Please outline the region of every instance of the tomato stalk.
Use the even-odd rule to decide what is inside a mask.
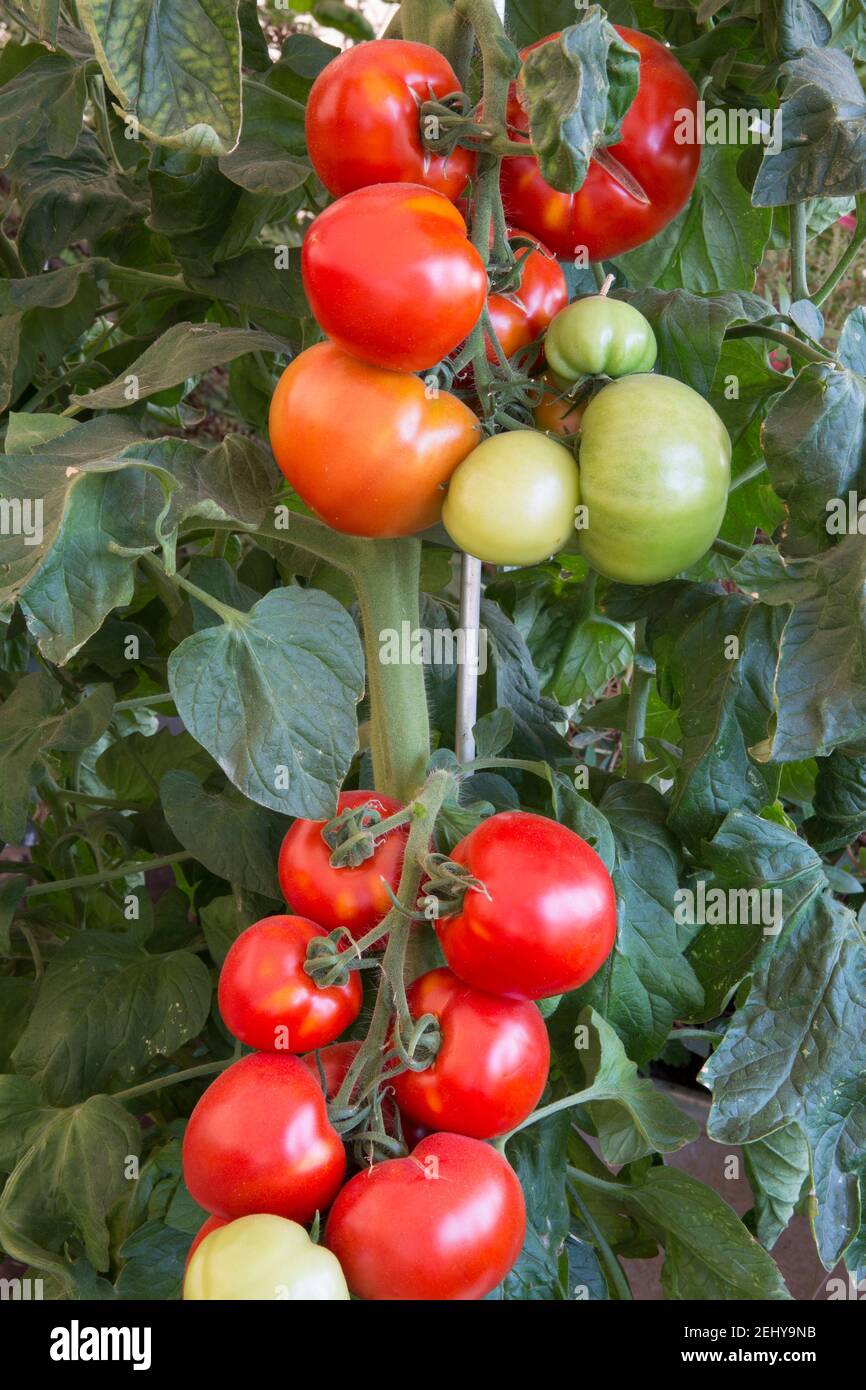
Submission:
[[[440,768],[432,773],[417,799],[418,813],[412,824],[407,841],[398,893],[399,906],[393,907],[382,922],[382,930],[388,932],[388,943],[382,961],[383,973],[368,1033],[356,1057],[349,1068],[333,1103],[334,1111],[346,1110],[355,1089],[364,1094],[382,1071],[389,1027],[395,1010],[408,1017],[404,976],[408,939],[422,878],[423,865],[437,815],[454,782],[453,773]]]
[[[643,781],[642,773],[646,766],[646,759],[642,742],[644,735],[647,709],[652,677],[650,672],[638,659],[644,650],[646,622],[644,618],[637,623],[635,633],[635,656],[629,700],[624,757],[626,776]]]

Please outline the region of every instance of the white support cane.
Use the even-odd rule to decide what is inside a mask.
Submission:
[[[463,636],[463,661],[458,668],[455,750],[460,763],[470,761],[475,755],[475,743],[473,731],[477,716],[477,696],[479,669],[480,629],[481,562],[473,556],[464,553],[461,561],[460,626]],[[494,0],[495,9],[504,25],[505,0]]]

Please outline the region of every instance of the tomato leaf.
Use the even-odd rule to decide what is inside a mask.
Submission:
[[[800,1202],[807,1192],[810,1173],[808,1146],[799,1128],[792,1124],[777,1130],[766,1138],[746,1145],[743,1150],[744,1167],[755,1198],[753,1221],[755,1234],[765,1249],[772,1249],[781,1234],[787,1227]]]
[[[814,1226],[819,1252],[826,1267],[831,1269],[861,1225],[859,1180],[866,1176],[866,951],[854,925],[854,915],[826,894],[800,914],[756,971],[747,1003],[733,1018],[723,1041],[701,1073],[714,1098],[707,1132],[720,1143],[746,1143],[767,1137],[784,1125],[796,1122],[808,1139],[817,1205]],[[834,1021],[829,1029],[821,1025],[827,1016]]]
[[[522,98],[528,111],[532,142],[544,178],[556,189],[572,193],[582,187],[594,149],[616,143],[623,120],[638,90],[640,55],[619,36],[598,5],[592,5],[556,38],[532,50],[525,58],[520,83]]]
[[[233,787],[218,795],[206,793],[194,772],[178,769],[166,773],[160,784],[160,797],[168,824],[180,842],[214,873],[238,886],[279,901],[281,895],[276,874],[276,863],[280,845],[288,827],[288,821],[237,793]]]

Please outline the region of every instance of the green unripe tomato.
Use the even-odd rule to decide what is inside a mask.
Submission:
[[[345,1301],[350,1297],[340,1264],[334,1254],[325,1248],[314,1244],[302,1226],[285,1218],[267,1213],[240,1217],[210,1232],[194,1251],[187,1267],[183,1289],[183,1300],[262,1301]]]
[[[491,437],[474,449],[456,469],[450,480],[441,518],[450,536],[460,548],[486,562],[505,565],[528,565],[537,563],[560,550],[573,535],[575,509],[579,500],[578,471],[571,451],[535,430],[513,430]]]
[[[571,383],[586,375],[606,375],[616,378],[629,374],[650,372],[655,363],[657,354],[656,340],[649,322],[635,309],[625,302],[598,295],[574,301],[556,314],[548,328],[545,340],[545,354],[550,368],[564,383]]]
[[[632,584],[664,582],[698,560],[715,539],[725,513],[730,477],[731,442],[723,422],[704,398],[682,382],[665,376],[642,374],[627,376],[604,387],[592,401],[583,416],[579,458],[581,501],[587,508],[587,526],[578,531],[581,552],[593,567],[608,578]]]

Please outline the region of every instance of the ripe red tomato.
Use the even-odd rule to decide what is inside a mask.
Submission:
[[[432,188],[454,201],[462,194],[475,166],[475,154],[459,145],[447,157],[426,151],[420,139],[420,103],[459,91],[461,85],[448,61],[431,46],[416,42],[386,39],[349,48],[327,65],[314,82],[306,106],[306,140],[310,158],[318,176],[332,195],[339,197],[358,188],[377,183],[410,182]]]
[[[521,1187],[513,1170],[495,1149],[470,1137],[436,1133],[421,1141],[408,1158],[388,1160],[356,1175],[340,1192],[327,1222],[325,1242],[339,1260],[351,1291],[362,1299],[376,1301],[481,1300],[506,1276],[521,1250],[525,1231],[525,1207]]]
[[[441,1045],[433,1064],[424,1071],[399,1073],[393,1080],[396,1101],[404,1114],[431,1129],[451,1131],[487,1140],[516,1127],[534,1108],[544,1088],[550,1064],[550,1048],[546,1029],[538,1008],[531,1002],[501,998],[467,985],[446,968],[430,971],[413,982],[408,992],[409,1007],[414,1019],[430,1012],[440,1021]]]
[[[556,191],[543,179],[534,155],[507,157],[502,162],[501,185],[507,215],[544,241],[559,258],[572,259],[583,246],[591,262],[614,257],[647,242],[674,218],[689,198],[697,176],[701,151],[699,143],[680,144],[675,141],[676,113],[689,109],[697,115],[698,91],[688,75],[665,45],[632,29],[616,25],[618,34],[640,53],[639,90],[622,124],[621,140],[608,151],[639,182],[650,202],[641,203],[593,159],[582,187],[574,194]],[[528,131],[528,118],[521,106],[516,88],[512,88],[507,116],[517,133]],[[559,37],[556,33],[538,43],[551,42]],[[533,44],[523,52],[523,57],[540,44]]]
[[[445,196],[416,184],[392,183],[357,189],[326,208],[313,222],[302,246],[302,278],[312,312],[325,334],[344,350],[376,366],[413,373],[433,366],[465,339],[481,315],[487,287],[485,266],[468,238],[465,221]]]
[[[247,1214],[270,1213],[304,1223],[329,1206],[345,1175],[346,1159],[342,1142],[328,1120],[323,1093],[305,1065],[293,1055],[261,1052],[242,1057],[214,1080],[193,1109],[183,1140],[183,1168],[186,1185],[193,1199],[211,1213],[228,1220]]]
[[[486,885],[487,892],[468,891],[460,914],[439,920],[436,930],[449,966],[461,978],[481,989],[523,1000],[553,996],[579,987],[596,973],[612,949],[616,932],[616,899],[611,879],[601,859],[583,839],[566,827],[539,815],[517,811],[495,814],[471,831],[456,847],[450,857]]]
[[[253,924],[233,942],[221,969],[218,992],[219,1009],[226,1027],[240,1042],[263,1051],[303,1052],[328,1045],[358,1017],[362,1001],[362,987],[358,972],[352,972],[346,985],[319,988],[304,969],[308,941],[327,934],[322,927],[302,916],[276,915]]]
[[[385,884],[395,892],[399,885],[409,825],[399,826],[386,834],[372,856],[357,866],[332,867],[330,863],[331,849],[321,835],[326,822],[298,819],[292,824],[283,841],[278,860],[278,876],[282,892],[292,907],[310,917],[328,931],[344,925],[357,940],[382,920],[392,905]],[[340,793],[337,813],[371,802],[385,820],[402,808],[399,802],[384,794],[360,790]]]
[[[445,485],[457,466],[479,442],[479,422],[469,407],[445,391],[429,396],[421,379],[409,374],[381,370],[323,342],[302,352],[283,373],[272,398],[269,420],[270,439],[276,461],[301,498],[333,529],[355,535],[384,538],[410,535],[434,525],[441,516]]]

